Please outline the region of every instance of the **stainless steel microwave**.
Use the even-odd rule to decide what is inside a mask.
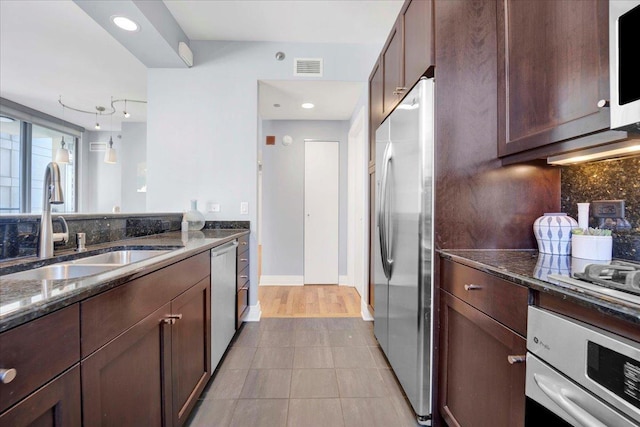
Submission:
[[[640,0],[610,0],[609,5],[610,80],[610,95],[611,129],[624,130],[636,133],[640,132]]]

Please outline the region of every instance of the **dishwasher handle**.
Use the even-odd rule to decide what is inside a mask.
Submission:
[[[233,241],[219,247],[215,248],[211,250],[211,256],[212,258],[217,257],[226,253],[238,247],[238,243],[237,241]]]

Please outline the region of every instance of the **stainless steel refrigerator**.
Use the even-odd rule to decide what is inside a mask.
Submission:
[[[372,241],[375,260],[375,300],[374,333],[415,411],[418,421],[428,425],[431,416],[432,377],[433,297],[433,265],[434,149],[434,79],[422,79],[376,131],[376,233]]]

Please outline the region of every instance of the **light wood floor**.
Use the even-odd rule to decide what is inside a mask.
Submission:
[[[352,287],[333,285],[307,285],[305,286],[260,286],[258,291],[262,317],[360,317],[360,294]]]

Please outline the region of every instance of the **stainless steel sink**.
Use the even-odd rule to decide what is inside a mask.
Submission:
[[[30,270],[28,270],[3,276],[3,279],[10,280],[61,280],[85,277],[98,274],[170,252],[170,250],[120,250],[69,261],[63,262]]]
[[[112,265],[119,266],[126,265],[144,260],[170,252],[169,250],[118,250],[75,260],[69,262],[70,264],[81,265],[87,264],[100,265]]]
[[[60,280],[78,278],[98,274],[116,268],[114,265],[82,265],[66,263],[61,263],[24,271],[3,276],[3,279],[10,280]]]

